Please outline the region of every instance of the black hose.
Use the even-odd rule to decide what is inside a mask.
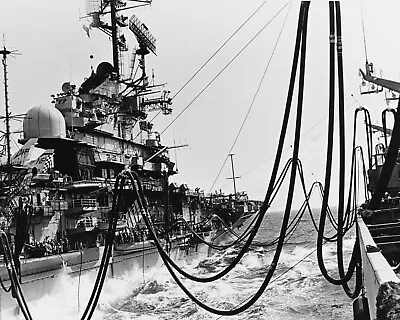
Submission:
[[[116,227],[118,215],[120,207],[120,199],[122,190],[124,186],[125,179],[125,175],[121,174],[117,176],[115,184],[115,190],[113,198],[112,209],[109,214],[109,225],[108,230],[105,241],[105,246],[101,261],[93,289],[90,297],[84,312],[81,318],[81,320],[87,319],[91,318],[96,307],[106,276],[110,258],[112,253],[112,249],[113,243]]]
[[[25,299],[18,277],[17,271],[15,267],[11,248],[8,241],[7,235],[2,231],[0,231],[0,239],[1,245],[4,251],[5,261],[9,275],[9,279],[11,283],[12,292],[13,296],[16,300],[21,310],[24,315],[25,319],[32,320],[32,317]]]
[[[221,278],[232,270],[240,261],[250,246],[257,232],[267,210],[269,208],[271,196],[275,189],[275,183],[280,161],[289,118],[291,102],[293,95],[295,80],[298,60],[299,56],[302,33],[304,3],[309,3],[307,2],[302,3],[299,18],[297,36],[296,38],[295,51],[293,59],[292,72],[290,81],[288,94],[285,111],[278,148],[268,190],[263,204],[260,210],[260,215],[256,222],[251,234],[238,254],[228,267],[217,274],[207,278],[203,278],[195,277],[187,273],[177,266],[174,261],[171,260],[165,252],[160,252],[161,257],[167,260],[167,262],[183,275],[193,281],[204,282],[211,282]]]
[[[323,199],[321,207],[321,211],[319,225],[319,230],[317,240],[317,257],[320,270],[323,275],[328,281],[339,285],[341,282],[331,278],[328,273],[323,262],[322,252],[324,231],[326,218],[326,212],[328,204],[331,176],[333,147],[334,125],[334,120],[335,76],[334,68],[335,40],[334,8],[334,4],[330,0],[329,5],[330,37],[329,35],[330,49],[330,63],[329,94],[329,107],[328,130],[327,155],[326,160],[326,165],[324,189]]]
[[[392,172],[395,165],[400,145],[400,139],[391,139],[387,151],[386,157],[378,181],[376,188],[368,205],[368,209],[373,210],[377,209],[379,206],[386,190],[391,177]],[[396,137],[400,136],[400,99],[399,101],[396,113],[394,127],[393,126],[392,136]]]
[[[218,279],[225,275],[237,265],[249,248],[262,222],[266,212],[269,207],[272,193],[273,193],[277,174],[283,149],[284,142],[289,121],[290,110],[293,94],[300,47],[302,32],[304,6],[307,6],[307,14],[308,10],[309,2],[302,2],[299,19],[294,54],[291,75],[288,93],[282,126],[276,155],[274,165],[269,184],[263,204],[261,207],[259,216],[246,242],[238,254],[228,267],[218,274],[208,278],[201,278],[196,280],[203,281],[213,281]],[[179,270],[181,269],[170,259],[169,260],[172,266]],[[160,254],[164,259],[168,259],[167,255],[161,250]],[[139,184],[139,192],[142,192]],[[142,202],[146,202],[144,198]]]
[[[336,18],[337,44],[337,60],[338,82],[338,91],[339,113],[339,146],[340,150],[339,167],[339,202],[338,207],[337,252],[338,267],[340,278],[344,278],[345,275],[343,257],[343,239],[344,217],[344,209],[345,173],[345,126],[344,103],[344,87],[343,66],[342,43],[341,18],[340,3],[335,0]],[[347,286],[344,282],[342,285]]]
[[[201,307],[210,312],[221,315],[235,315],[245,310],[255,303],[264,291],[271,279],[277,266],[284,242],[288,223],[289,221],[291,205],[295,182],[296,172],[296,166],[292,166],[291,176],[285,213],[281,229],[279,242],[267,275],[257,292],[245,303],[241,306],[230,310],[221,310],[213,308],[201,302],[183,285],[172,269],[165,256],[161,250],[160,254],[169,271],[176,282],[189,297]],[[301,55],[299,85],[298,102],[296,122],[295,137],[293,153],[293,159],[297,162],[299,147],[303,96],[305,68],[306,43],[309,2],[307,1],[302,1],[299,17],[298,36],[296,40],[296,45],[299,45],[301,40]],[[143,207],[143,218],[150,232],[154,235],[154,232],[150,220],[147,216],[145,207]],[[159,250],[162,248],[156,238],[155,242]],[[139,190],[138,198],[140,203],[141,202]],[[139,185],[140,190],[140,181],[137,181]],[[265,208],[266,202],[264,202],[264,210]],[[249,239],[254,235],[252,234]]]
[[[329,109],[327,153],[324,194],[321,211],[318,236],[317,237],[317,258],[319,267],[322,274],[329,282],[337,285],[341,285],[349,281],[353,274],[357,258],[353,252],[348,271],[344,275],[343,258],[343,238],[344,220],[350,212],[348,204],[346,215],[344,213],[344,176],[345,172],[344,163],[344,118],[343,69],[341,35],[340,14],[340,5],[336,0],[334,4],[331,0],[329,4],[330,30],[330,69],[329,92]],[[339,104],[340,146],[340,164],[339,191],[339,198],[337,238],[337,250],[338,264],[340,279],[334,279],[329,275],[324,263],[322,250],[323,246],[324,232],[330,188],[332,165],[334,126],[335,75],[335,21],[336,19],[336,27],[338,30],[339,42],[338,46]],[[335,5],[337,12],[335,19]]]
[[[396,112],[395,110],[391,108],[389,110],[388,108],[383,111],[382,112],[382,119],[383,133],[385,144],[385,148],[389,147],[388,146],[387,138],[387,134],[386,129],[387,129],[386,114],[387,112],[391,112],[395,118],[396,116]]]
[[[3,281],[4,281],[4,280],[0,278],[0,285],[4,291],[8,293],[12,288],[11,284],[7,289],[6,287]]]

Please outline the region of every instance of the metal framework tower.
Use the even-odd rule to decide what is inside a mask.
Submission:
[[[2,51],[1,49],[0,52],[1,56],[2,54],[2,61],[4,76],[4,83],[5,105],[5,130],[6,128],[5,134],[6,144],[7,162],[7,166],[11,166],[11,156],[10,133],[10,117],[9,106],[8,89],[7,66],[7,59],[8,55],[16,54],[18,50],[15,50],[11,51],[6,49],[5,44]]]

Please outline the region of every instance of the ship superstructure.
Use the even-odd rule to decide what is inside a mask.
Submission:
[[[136,171],[140,177],[154,223],[159,229],[161,235],[180,229],[177,220],[183,218],[192,225],[205,219],[208,214],[204,211],[205,195],[199,188],[192,190],[184,184],[169,183],[169,177],[177,173],[168,153],[169,147],[163,145],[159,133],[154,130],[147,114],[153,111],[168,115],[172,112],[172,102],[168,91],[161,85],[150,83],[146,70],[146,55],[156,53],[156,40],[145,24],[134,15],[129,18],[123,15],[129,4],[121,1],[87,1],[87,18],[91,19],[89,29],[99,29],[112,39],[113,63],[101,62],[79,86],[67,82],[62,85],[60,93],[52,95],[52,104],[35,106],[26,113],[23,124],[23,136],[19,141],[22,146],[2,168],[2,214],[6,221],[4,227],[10,227],[10,233],[18,237],[16,229],[25,230],[28,244],[26,251],[27,255],[39,256],[49,250],[44,247],[50,243],[53,251],[61,251],[98,246],[103,243],[112,204],[113,188],[117,175],[126,168]],[[126,238],[140,240],[146,238],[145,227],[139,214],[127,211],[118,223],[117,231]],[[123,31],[133,33],[138,43],[138,48],[134,50],[131,68],[138,71],[134,74],[125,75],[122,71],[121,57],[128,49]],[[152,1],[130,1],[130,5],[147,5]],[[125,203],[127,209],[133,203]]]
[[[396,314],[397,304],[392,302],[400,287],[399,269],[400,235],[399,231],[400,211],[400,185],[399,174],[400,166],[399,141],[398,137],[399,131],[399,107],[395,110],[389,107],[382,111],[382,125],[375,125],[366,120],[367,133],[371,136],[368,148],[368,183],[367,188],[372,196],[360,207],[358,220],[358,233],[360,237],[360,249],[362,260],[364,285],[367,299],[358,305],[355,310],[363,311],[357,313],[368,319],[375,319],[375,315],[380,319],[389,319],[389,314]],[[373,64],[367,61],[365,72],[360,70],[363,80],[361,87],[361,94],[378,93],[387,90],[391,100],[399,100],[395,97],[400,91],[400,83],[374,76]],[[372,139],[372,132],[379,133],[384,139],[373,148]],[[387,116],[392,116],[395,122],[393,129],[387,128]]]

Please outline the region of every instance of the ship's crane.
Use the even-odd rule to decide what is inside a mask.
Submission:
[[[400,82],[395,81],[382,78],[375,77],[373,74],[373,69],[372,64],[367,62],[366,65],[366,72],[363,72],[361,69],[359,70],[363,80],[376,85],[378,86],[377,88],[369,91],[362,91],[361,94],[373,93],[380,92],[385,88],[393,92],[395,92],[400,93]]]
[[[389,128],[385,128],[382,126],[377,125],[373,124],[369,124],[370,127],[373,131],[373,133],[377,132],[381,132],[384,136],[385,135],[391,136],[393,131],[393,130]]]
[[[362,85],[360,87],[361,94],[378,93],[383,91],[383,88],[387,89],[385,92],[385,99],[387,104],[389,105],[391,101],[399,99],[400,87],[400,82],[395,81],[382,78],[375,77],[373,74],[373,67],[372,63],[366,62],[366,72],[363,72],[360,68],[360,74],[363,79]],[[371,83],[368,87],[366,82]]]

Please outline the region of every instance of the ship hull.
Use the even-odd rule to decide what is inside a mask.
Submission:
[[[21,281],[24,294],[28,304],[38,300],[46,295],[50,295],[60,284],[59,280],[61,276],[68,276],[72,278],[80,277],[89,273],[96,273],[99,267],[104,247],[87,248],[79,251],[33,259],[22,259],[21,264],[21,272],[22,276]],[[145,270],[160,265],[161,261],[156,246],[150,241],[146,241],[141,243],[116,245],[114,248],[113,255],[107,271],[108,278],[118,278],[133,270]],[[192,246],[183,245],[182,238],[175,238],[172,242],[171,258],[175,260],[190,260],[206,256],[208,254],[206,245],[200,244]],[[13,317],[18,309],[16,300],[12,298],[11,293],[7,293],[1,290],[0,295],[0,319],[9,319]],[[7,288],[9,285],[9,281],[3,279],[8,279],[7,270],[3,263],[0,267],[0,276]],[[211,236],[207,236],[208,240]]]
[[[358,231],[360,242],[360,247],[362,262],[363,276],[366,293],[368,299],[368,303],[370,319],[376,319],[377,309],[377,299],[380,289],[388,283],[400,283],[400,279],[396,275],[393,269],[380,251],[379,246],[375,242],[366,223],[363,221],[362,217],[359,216],[357,220],[358,226]]]
[[[28,304],[54,292],[60,284],[59,279],[64,276],[75,278],[88,274],[97,272],[102,256],[104,246],[100,246],[62,254],[30,259],[21,259],[22,288]],[[132,244],[120,244],[114,246],[112,257],[107,272],[108,278],[119,278],[134,270],[145,270],[162,265],[162,261],[155,246],[151,240]],[[212,255],[213,251],[204,243],[194,244],[189,244],[188,238],[183,235],[179,235],[171,238],[172,249],[169,256],[175,261],[182,261],[189,262]],[[232,233],[240,234],[246,230],[253,219],[255,213],[253,212],[242,216],[232,227],[230,231],[224,229],[203,233],[205,241],[220,244],[232,241]],[[18,309],[16,301],[10,294],[0,290],[0,319],[11,319]],[[1,279],[8,279],[8,275],[4,264],[0,264],[0,273]],[[5,285],[9,287],[9,281],[4,281]]]

